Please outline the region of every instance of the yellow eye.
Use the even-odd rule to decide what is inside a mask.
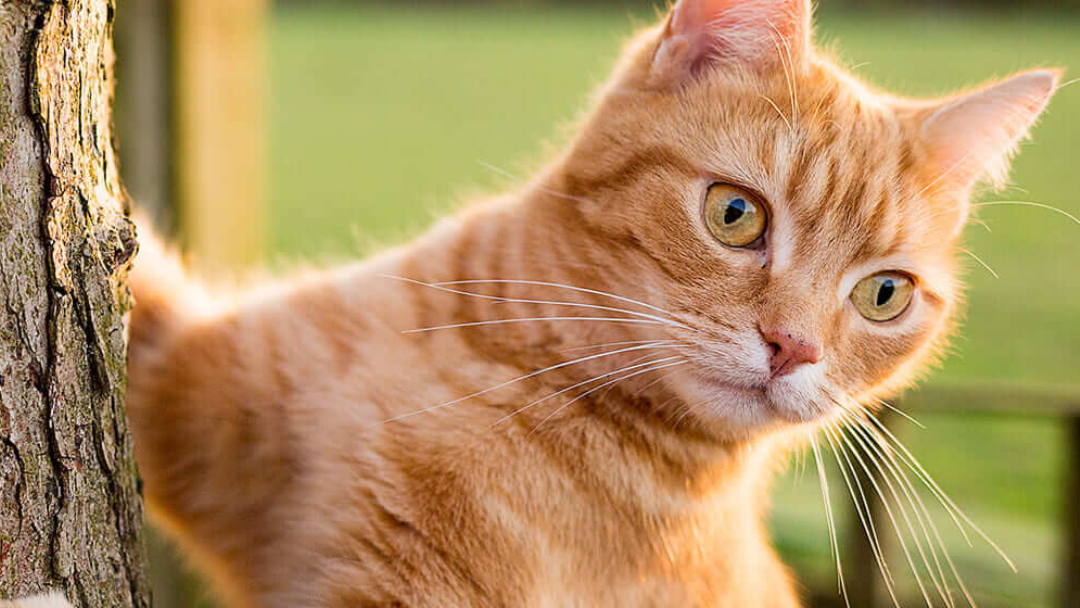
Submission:
[[[751,193],[734,186],[723,184],[715,184],[709,188],[706,197],[704,213],[706,222],[712,234],[721,242],[730,247],[740,248],[750,246],[763,235],[767,227],[768,219],[764,208]]]
[[[855,288],[851,296],[851,300],[860,314],[872,321],[883,322],[892,320],[900,316],[908,307],[912,299],[914,291],[913,281],[907,276],[899,273],[891,272],[886,272],[863,279]]]

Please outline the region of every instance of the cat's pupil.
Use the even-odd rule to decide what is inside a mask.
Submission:
[[[740,198],[730,201],[727,206],[725,211],[724,220],[725,225],[732,225],[744,216],[746,212],[747,204],[745,200]]]
[[[891,300],[896,290],[896,288],[893,280],[889,279],[881,283],[881,286],[878,292],[876,304],[879,308]]]

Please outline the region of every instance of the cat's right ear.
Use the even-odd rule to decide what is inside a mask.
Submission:
[[[1041,69],[1024,73],[999,83],[928,108],[925,116],[920,115],[920,138],[929,151],[931,165],[940,176],[937,181],[969,191],[978,181],[986,180],[999,187],[1004,185],[1007,177],[1010,158],[1016,153],[1018,145],[1044,110],[1057,89],[1062,73],[1051,69]]]
[[[648,81],[651,86],[660,87],[679,84],[712,69],[735,68],[759,71],[773,69],[781,69],[799,72],[806,69],[809,61],[811,30],[811,0],[680,0],[668,15],[649,67]]]

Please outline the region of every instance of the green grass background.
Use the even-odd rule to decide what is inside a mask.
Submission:
[[[616,57],[622,40],[653,13],[624,7],[427,6],[415,8],[364,5],[277,8],[271,23],[272,84],[269,258],[282,262],[298,259],[339,259],[412,236],[474,192],[507,185],[507,179],[482,166],[484,162],[523,176],[559,141]],[[1052,603],[1057,584],[1059,499],[1064,434],[1058,422],[1047,418],[926,415],[926,431],[900,422],[905,440],[945,488],[1015,558],[1021,573],[1012,575],[983,543],[969,548],[956,534],[947,536],[981,605],[1038,606]],[[973,262],[968,274],[970,306],[964,335],[935,381],[999,381],[1080,386],[1080,228],[1058,215],[1037,209],[996,207],[980,213],[993,232],[974,227],[967,245],[999,273],[998,280]],[[902,93],[939,94],[1032,66],[1069,66],[1080,77],[1080,19],[1070,15],[921,11],[867,13],[822,11],[818,35],[870,81]],[[1040,201],[1080,215],[1080,86],[1063,89],[1015,165],[1015,189],[983,198]],[[807,582],[826,589],[833,578],[816,475],[810,469],[800,483],[791,473],[777,483],[773,524],[779,546]],[[917,592],[898,557],[891,563],[906,594]],[[834,478],[834,504],[850,503]],[[936,518],[943,531],[952,526],[940,510]]]

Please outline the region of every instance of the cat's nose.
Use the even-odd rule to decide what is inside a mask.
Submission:
[[[803,364],[815,364],[821,359],[822,351],[821,347],[808,340],[802,339],[793,333],[780,328],[767,329],[762,327],[761,334],[770,350],[770,370],[773,378],[781,377],[790,374]]]

